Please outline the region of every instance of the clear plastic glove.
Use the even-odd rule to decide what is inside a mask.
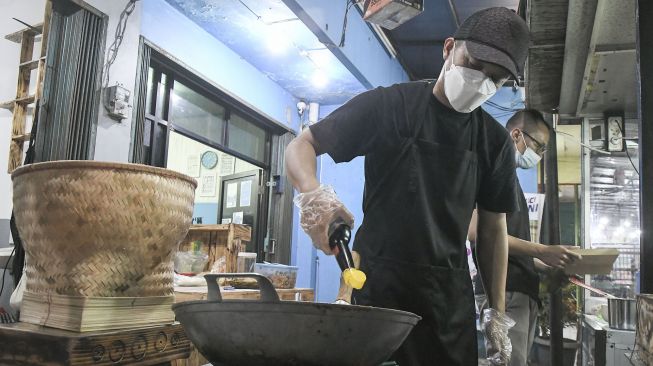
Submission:
[[[332,254],[328,241],[328,226],[338,218],[343,219],[352,228],[354,223],[353,216],[337,197],[332,187],[322,185],[314,191],[298,194],[293,201],[300,210],[300,224],[302,228],[311,238],[314,246],[327,254]]]
[[[483,310],[482,317],[481,328],[484,334],[486,350],[486,356],[491,365],[508,365],[511,357],[512,347],[508,334],[509,329],[515,325],[515,321],[506,315],[491,308]]]
[[[332,303],[332,304],[343,305],[351,305],[348,301],[341,299],[337,299],[337,300]]]

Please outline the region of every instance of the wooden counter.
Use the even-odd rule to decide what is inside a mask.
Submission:
[[[189,287],[181,287],[175,286],[175,303],[187,301],[200,300],[206,300],[207,296],[207,286]],[[276,289],[280,299],[286,301],[303,301],[310,302],[314,301],[314,289],[298,288],[293,289]],[[253,300],[260,298],[259,290],[249,289],[240,289],[226,290],[222,289],[221,292],[222,298],[231,300],[236,299],[249,299]]]

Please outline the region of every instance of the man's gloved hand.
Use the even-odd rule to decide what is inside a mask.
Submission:
[[[333,254],[328,242],[328,226],[338,218],[340,218],[353,228],[354,218],[350,212],[340,201],[336,195],[332,187],[323,185],[312,191],[298,194],[293,201],[300,210],[300,224],[302,228],[311,238],[314,246],[327,254]]]
[[[482,316],[481,327],[484,335],[486,350],[486,356],[491,365],[508,365],[511,357],[512,347],[508,334],[509,329],[516,324],[510,317],[491,308],[483,310]]]

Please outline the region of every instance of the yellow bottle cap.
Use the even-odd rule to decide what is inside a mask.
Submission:
[[[351,287],[355,289],[361,289],[366,281],[366,277],[365,273],[357,269],[350,268],[343,271],[343,278],[345,283]]]

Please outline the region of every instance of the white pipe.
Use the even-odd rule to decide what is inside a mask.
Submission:
[[[318,122],[319,116],[319,111],[320,105],[317,103],[313,102],[309,104],[309,124],[314,124],[314,123]]]

